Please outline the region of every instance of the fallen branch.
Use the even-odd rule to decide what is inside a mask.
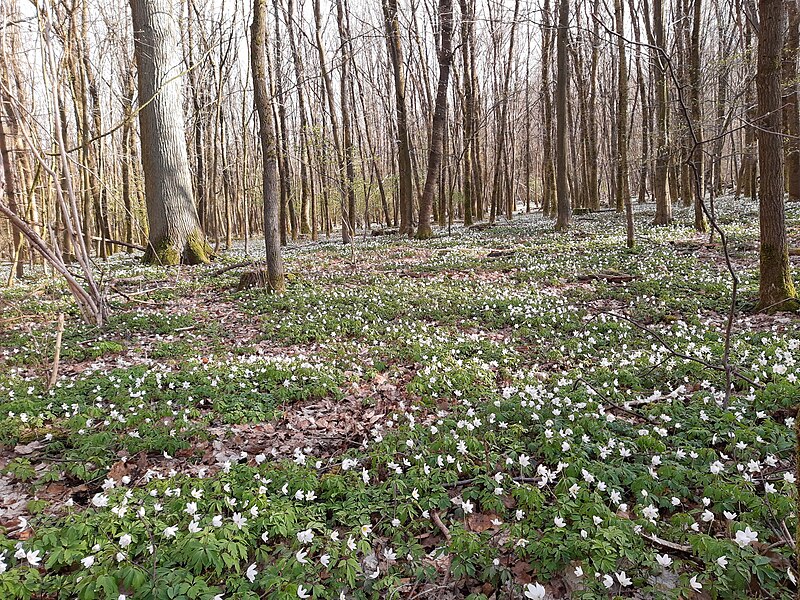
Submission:
[[[645,534],[643,537],[657,545],[674,551],[686,554],[691,554],[692,550],[691,546],[678,544],[661,538],[654,534],[650,535]]]
[[[449,530],[442,521],[438,511],[431,511],[431,520],[438,528],[444,536],[448,543],[451,539],[451,534]]]
[[[125,247],[141,251],[146,251],[145,247],[135,244],[118,240],[107,239],[101,237],[93,236],[91,240],[98,242]]]

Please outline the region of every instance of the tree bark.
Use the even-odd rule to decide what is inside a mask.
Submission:
[[[663,7],[662,0],[653,0],[652,43],[656,47],[651,49],[651,60],[655,92],[655,167],[653,177],[653,192],[655,197],[656,209],[654,224],[659,225],[669,224],[672,220],[672,203],[667,191],[667,183],[669,164],[668,129],[667,112],[667,74],[665,38],[663,19]]]
[[[279,202],[277,186],[277,143],[270,108],[271,104],[266,81],[266,0],[254,0],[251,30],[250,50],[251,67],[254,90],[254,102],[259,121],[259,131],[262,154],[262,183],[264,207],[264,229],[268,287],[279,294],[285,291],[284,267],[281,253],[279,227]]]
[[[800,14],[796,0],[786,0],[785,4],[787,9],[788,25],[786,38],[783,50],[782,64],[784,89],[783,112],[783,128],[786,135],[784,146],[785,159],[786,183],[790,201],[800,201],[800,134],[800,118],[797,77],[797,68],[798,52],[800,48]]]
[[[399,230],[400,235],[410,235],[413,231],[413,186],[411,154],[406,103],[406,85],[405,81],[401,38],[398,17],[397,0],[383,0],[382,4],[387,40],[387,45],[392,68],[394,83],[397,138],[396,143],[398,159],[398,194],[400,221]]]
[[[781,119],[781,55],[784,33],[784,12],[781,0],[759,0],[758,62],[756,79],[758,96],[758,142],[760,177],[759,202],[760,246],[760,261],[759,310],[771,311],[789,308],[787,301],[797,298],[790,271],[784,202],[784,172]]]
[[[439,0],[438,13],[439,17],[440,41],[438,54],[439,66],[439,77],[433,118],[426,178],[420,203],[419,224],[416,236],[418,240],[432,238],[431,218],[433,198],[442,163],[444,131],[447,114],[447,93],[452,55],[453,6],[451,0]]]
[[[139,115],[146,200],[149,228],[148,250],[145,254],[146,261],[165,265],[207,263],[211,252],[201,228],[194,202],[186,145],[181,88],[181,68],[178,48],[177,27],[170,0],[130,0],[134,32],[134,49],[137,60],[140,107]]]
[[[567,173],[567,92],[569,73],[567,39],[567,34],[569,11],[569,0],[559,0],[559,12],[557,42],[557,76],[555,100],[556,104],[556,202],[557,217],[555,227],[556,231],[566,231],[569,227],[571,216],[571,209],[568,186]]]

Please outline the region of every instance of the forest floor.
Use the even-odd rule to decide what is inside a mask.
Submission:
[[[114,309],[104,329],[81,325],[63,284],[40,276],[0,292],[0,598],[218,599],[373,598],[787,598],[795,592],[794,545],[796,491],[793,423],[800,394],[800,323],[794,314],[756,315],[758,209],[751,203],[720,201],[716,207],[741,284],[731,342],[734,390],[726,404],[722,350],[731,289],[720,244],[693,232],[691,214],[678,210],[674,226],[651,228],[651,206],[637,209],[637,247],[625,249],[623,218],[607,213],[576,217],[571,232],[560,235],[540,216],[522,216],[478,232],[462,227],[423,243],[387,236],[359,240],[353,251],[333,241],[293,243],[285,252],[289,281],[285,296],[235,290],[240,268],[216,275],[219,268],[243,260],[243,249],[227,252],[213,265],[164,269],[144,266],[136,255],[116,255],[102,268]],[[48,391],[58,312],[67,312],[58,383]],[[800,247],[800,207],[788,207],[791,246]]]

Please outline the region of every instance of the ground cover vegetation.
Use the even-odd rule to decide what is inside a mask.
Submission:
[[[740,283],[730,343],[731,394],[726,393],[725,350],[731,284],[718,238],[695,232],[691,209],[677,209],[673,225],[652,228],[652,207],[635,208],[639,244],[626,249],[624,215],[578,215],[568,233],[555,233],[549,220],[531,215],[480,230],[455,226],[451,235],[418,242],[395,236],[368,237],[354,246],[320,242],[294,244],[285,250],[286,293],[236,289],[243,249],[225,253],[214,264],[165,268],[144,265],[137,255],[114,255],[97,276],[110,285],[110,316],[103,328],[84,324],[64,283],[36,278],[2,291],[0,451],[0,598],[220,599],[293,598],[787,598],[797,589],[794,556],[797,502],[795,444],[800,339],[796,316],[758,313],[757,206],[741,199],[718,201],[716,209]],[[59,313],[66,313],[58,376],[50,387]],[[800,210],[791,204],[786,212],[790,243],[798,245]]]

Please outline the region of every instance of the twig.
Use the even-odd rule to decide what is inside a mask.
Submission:
[[[691,554],[692,550],[691,546],[678,544],[677,543],[662,539],[654,534],[650,535],[644,535],[643,537],[648,540],[658,545],[674,551],[683,553],[687,554]]]
[[[432,511],[431,514],[431,520],[438,528],[445,537],[446,541],[449,543],[451,539],[451,534],[449,530],[442,521],[438,511]]]
[[[682,353],[669,346],[661,335],[649,328],[626,316],[617,313],[607,312],[610,315],[628,322],[637,328],[651,335],[674,356],[682,359],[691,361],[701,365],[709,369],[725,373],[726,375],[726,381],[730,377],[735,377],[744,381],[757,388],[763,388],[764,385],[756,382],[749,378],[730,366],[730,364],[723,363],[724,366],[715,365],[699,358]]]
[[[47,389],[50,390],[55,384],[58,377],[58,373],[60,360],[60,356],[62,341],[62,336],[64,329],[64,313],[59,313],[56,336],[54,357],[52,371],[48,382]]]

